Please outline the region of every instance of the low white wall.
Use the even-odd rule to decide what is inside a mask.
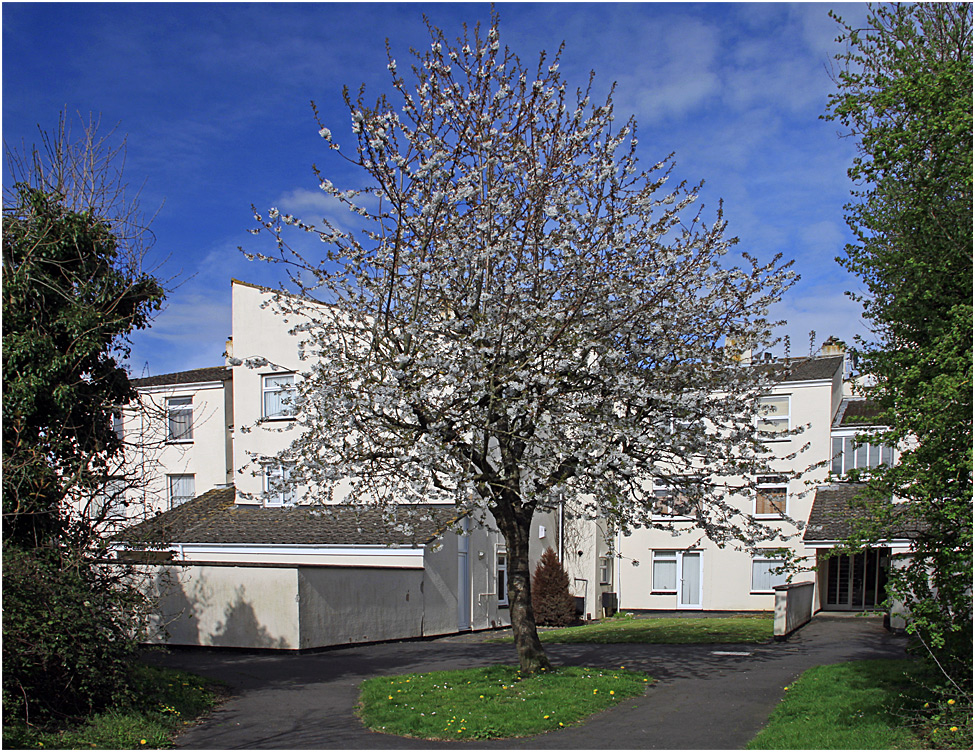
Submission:
[[[295,649],[299,647],[298,590],[297,572],[294,568],[282,567],[199,565],[186,566],[171,565],[156,567],[153,576],[154,591],[158,599],[155,641],[178,645],[190,645],[257,648]]]
[[[812,619],[815,585],[813,581],[774,586],[775,602],[773,635],[777,639],[782,639]]]

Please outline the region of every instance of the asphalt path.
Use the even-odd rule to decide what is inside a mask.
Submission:
[[[306,654],[177,648],[150,656],[151,662],[226,681],[233,695],[203,723],[189,728],[177,738],[176,747],[187,749],[428,749],[453,748],[546,749],[741,749],[763,726],[788,685],[809,667],[859,659],[905,657],[906,638],[884,631],[881,619],[841,615],[819,615],[783,642],[760,645],[547,645],[547,651],[554,664],[644,670],[656,679],[643,697],[627,700],[579,725],[525,738],[474,742],[433,742],[375,733],[366,729],[354,713],[359,683],[368,677],[516,662],[512,644],[485,644],[483,634],[345,647]]]

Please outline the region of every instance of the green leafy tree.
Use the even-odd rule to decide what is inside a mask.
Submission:
[[[932,650],[931,654],[954,679],[970,685],[972,674],[972,168],[972,7],[968,4],[922,4],[870,6],[866,29],[855,29],[838,18],[848,50],[837,57],[841,64],[826,118],[840,122],[858,142],[858,154],[848,173],[857,186],[846,217],[855,237],[840,262],[863,280],[867,294],[860,297],[874,337],[859,343],[863,371],[876,379],[864,392],[882,409],[882,422],[891,428],[881,440],[905,447],[896,465],[866,474],[870,499],[903,500],[898,504],[865,502],[869,516],[853,543],[857,545],[906,534],[913,539],[913,554],[906,566],[893,569],[890,590],[911,609],[910,629]]]
[[[106,174],[91,172],[103,152],[92,148],[93,129],[87,128],[79,150],[65,140],[64,122],[45,147],[22,156],[7,152],[17,182],[5,191],[3,213],[2,289],[3,417],[3,692],[5,721],[59,718],[102,706],[120,688],[119,671],[133,651],[134,624],[127,618],[138,597],[116,570],[102,568],[97,563],[105,543],[97,523],[101,515],[86,514],[86,503],[107,492],[109,480],[116,474],[123,445],[113,429],[113,414],[136,396],[120,360],[127,353],[125,337],[135,329],[146,327],[164,294],[154,277],[138,272],[139,235],[125,236],[132,227],[130,204],[113,213],[121,193],[85,193]],[[90,208],[82,209],[86,194],[92,199]]]
[[[552,626],[567,626],[576,620],[575,600],[569,591],[569,580],[568,575],[553,548],[547,548],[540,558],[533,575],[531,590],[533,609],[537,625]]]

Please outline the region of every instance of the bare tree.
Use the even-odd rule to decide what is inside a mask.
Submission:
[[[312,499],[376,504],[450,502],[475,515],[487,508],[505,538],[509,559],[509,603],[519,661],[526,672],[548,666],[534,623],[530,596],[529,535],[533,514],[571,498],[576,515],[611,519],[615,529],[664,524],[652,515],[655,481],[681,490],[674,498],[715,541],[747,543],[776,536],[732,505],[727,496],[767,466],[765,448],[754,430],[760,397],[769,387],[768,373],[742,365],[741,350],[764,347],[773,337],[767,310],[791,283],[792,273],[776,259],[764,265],[746,254],[733,261],[720,209],[710,224],[703,221],[696,188],[671,184],[671,157],[644,170],[639,163],[635,121],[615,119],[612,96],[593,104],[593,82],[572,94],[558,73],[560,53],[529,70],[500,42],[496,16],[484,37],[479,27],[452,44],[430,24],[431,47],[417,58],[409,86],[391,55],[389,63],[397,106],[384,96],[373,104],[345,92],[357,145],[349,161],[364,171],[365,188],[342,190],[316,169],[322,191],[363,219],[365,230],[352,233],[326,220],[314,225],[272,209],[256,218],[276,242],[276,252],[252,255],[288,265],[297,294],[277,296],[277,309],[291,320],[307,320],[296,329],[308,367],[294,400],[300,435],[281,459],[295,462],[294,477]],[[288,226],[318,236],[326,248],[323,258],[308,259],[287,240]],[[331,131],[319,123],[324,141],[338,153]]]

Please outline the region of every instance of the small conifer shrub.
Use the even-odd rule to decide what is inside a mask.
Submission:
[[[533,575],[531,590],[532,596],[532,606],[537,624],[545,626],[567,626],[576,620],[575,599],[570,593],[568,575],[552,548],[547,548],[540,559]]]

